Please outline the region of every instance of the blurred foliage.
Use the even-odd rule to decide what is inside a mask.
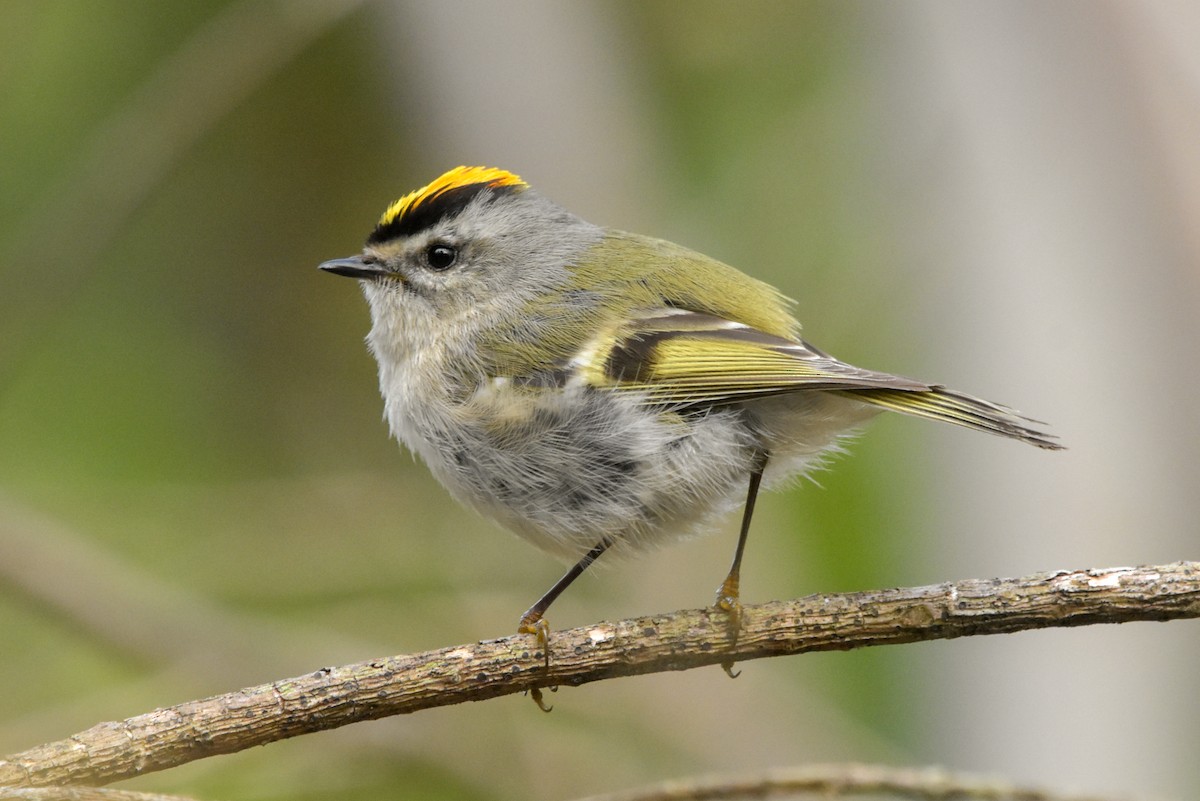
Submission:
[[[421,465],[398,451],[382,425],[373,364],[361,343],[368,317],[358,293],[312,268],[323,259],[353,253],[387,201],[430,178],[429,131],[400,105],[410,76],[389,73],[387,11],[376,3],[333,16],[275,69],[245,76],[246,98],[203,128],[123,211],[125,172],[107,170],[172,135],[151,112],[132,138],[114,143],[101,135],[185,50],[213,36],[211,26],[243,3],[6,2],[0,10],[0,131],[5,153],[0,209],[0,336],[0,513],[1,528],[33,509],[62,530],[61,550],[80,549],[79,571],[130,601],[96,623],[74,617],[73,575],[38,570],[31,584],[0,588],[0,626],[6,645],[0,676],[19,691],[0,694],[0,751],[13,751],[112,718],[332,663],[504,634],[560,568],[449,502]],[[383,793],[458,798],[567,797],[710,768],[821,758],[871,758],[913,738],[913,710],[898,675],[905,656],[889,649],[749,666],[735,685],[718,676],[659,677],[560,693],[548,718],[520,698],[356,727],[143,778],[130,786],[216,798],[377,798]],[[794,296],[815,340],[849,359],[871,362],[870,342],[888,327],[886,287],[838,302],[846,264],[877,265],[887,232],[862,230],[845,208],[871,199],[855,139],[857,6],[838,3],[766,4],[623,2],[591,6],[624,36],[624,53],[651,104],[671,202],[666,225],[696,232],[694,244],[776,283]],[[748,599],[895,584],[926,576],[911,567],[909,515],[920,500],[917,438],[887,424],[819,482],[764,501],[747,560]],[[721,535],[584,581],[555,607],[561,625],[708,602],[732,545],[732,522]],[[125,627],[163,626],[162,649],[129,647]],[[288,5],[263,3],[258,10],[287,27]],[[242,46],[274,48],[261,37]]]

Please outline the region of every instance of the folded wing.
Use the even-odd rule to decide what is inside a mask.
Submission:
[[[769,334],[732,320],[675,308],[662,308],[641,312],[617,333],[609,349],[597,354],[589,372],[594,384],[642,394],[648,403],[677,409],[734,403],[772,395],[800,391],[830,391],[904,414],[937,420],[1016,439],[1047,449],[1061,449],[1051,436],[1030,427],[1036,423],[1007,408],[935,385],[848,365],[803,342]]]

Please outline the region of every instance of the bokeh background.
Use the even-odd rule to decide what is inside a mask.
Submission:
[[[1200,515],[1200,370],[1200,4],[1193,2],[453,2],[125,2],[6,0],[0,5],[0,644],[0,754],[63,737],[93,723],[344,662],[504,635],[561,566],[453,504],[420,465],[389,441],[364,336],[368,312],[353,283],[318,273],[317,262],[355,252],[385,204],[460,162],[505,166],[590,220],[674,239],[740,266],[794,296],[809,339],[850,362],[949,383],[1046,419],[1072,449],[1059,455],[920,421],[882,418],[816,483],[762,499],[744,575],[746,600],[1200,557],[1195,522]],[[715,669],[610,682],[560,692],[548,717],[520,696],[349,727],[141,778],[123,786],[221,799],[381,798],[565,799],[676,776],[841,760],[944,766],[1099,793],[1194,797],[1200,792],[1200,623],[1184,622],[1050,631],[752,662],[735,683]],[[552,610],[558,628],[708,603],[735,541],[732,519],[719,533],[583,579]]]

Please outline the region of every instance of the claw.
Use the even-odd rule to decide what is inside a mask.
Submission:
[[[538,644],[543,650],[545,671],[549,674],[550,664],[549,644],[550,630],[548,623],[542,618],[545,612],[553,602],[571,583],[612,545],[613,541],[606,536],[590,550],[569,570],[532,606],[523,615],[519,623],[518,634],[534,634]],[[551,710],[543,703],[543,697],[539,688],[531,688],[530,693],[532,698],[545,713]],[[550,687],[551,691],[557,691],[557,687]]]
[[[547,621],[539,615],[535,616],[528,613],[519,621],[518,634],[531,634],[535,636],[538,645],[543,651],[545,669],[549,670],[550,664],[549,647],[550,629]]]
[[[546,705],[541,688],[533,687],[529,691],[530,697],[543,713],[547,713],[551,712],[554,706],[550,705]],[[550,687],[550,692],[556,692],[558,687]]]
[[[726,592],[723,586],[719,593],[714,607],[728,616],[730,626],[733,630],[735,641],[737,635],[740,631],[743,611],[742,606],[736,594],[731,595]]]
[[[521,618],[518,629],[518,634],[530,634],[535,636],[538,646],[542,649],[544,658],[544,669],[548,672],[550,665],[549,647],[550,633],[550,628],[547,621],[538,613],[531,611]],[[529,692],[530,697],[542,712],[549,713],[554,707],[545,703],[542,689],[538,687],[530,687]],[[557,686],[549,688],[551,692],[557,692]]]
[[[732,628],[735,644],[741,627],[742,617],[742,606],[740,602],[739,580],[737,574],[731,573],[725,580],[718,590],[715,605],[716,609],[728,615],[730,627]]]
[[[750,477],[737,546],[728,574],[718,591],[715,608],[727,614],[732,631],[730,650],[736,646],[742,623],[742,607],[740,603],[740,569],[745,546],[758,492],[768,460],[768,451],[759,449],[754,456],[754,467]],[[733,661],[722,662],[722,668],[732,678],[736,678],[738,674],[733,671]]]
[[[715,607],[719,611],[727,615],[732,637],[730,645],[731,648],[736,645],[741,629],[743,609],[739,599],[739,584],[738,577],[732,573],[726,579],[718,590]],[[721,667],[730,678],[736,678],[740,675],[740,671],[734,671],[734,661],[721,662]]]

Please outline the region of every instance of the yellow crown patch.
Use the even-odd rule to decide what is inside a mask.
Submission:
[[[427,185],[407,194],[389,206],[379,220],[378,227],[384,228],[407,215],[417,208],[434,200],[452,190],[468,186],[481,185],[492,188],[505,186],[524,187],[528,185],[515,174],[496,168],[477,166],[459,166],[445,173]]]

